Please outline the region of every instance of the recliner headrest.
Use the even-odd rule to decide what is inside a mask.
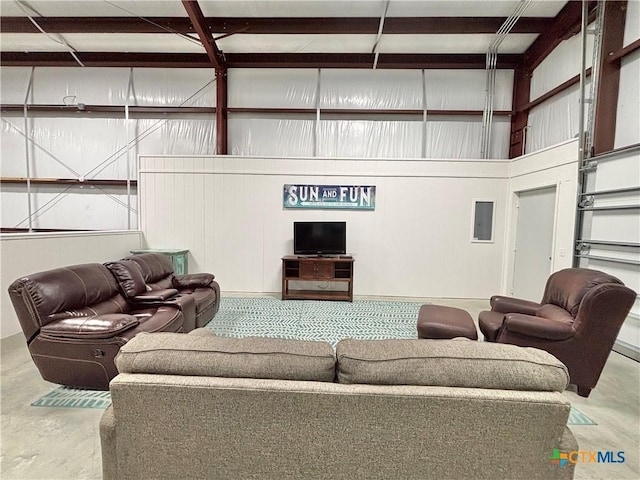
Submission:
[[[586,293],[593,288],[599,285],[608,283],[623,284],[619,279],[603,272],[595,270],[580,268],[567,268],[554,273],[548,279],[542,304],[553,304],[565,309],[575,318],[583,298]]]

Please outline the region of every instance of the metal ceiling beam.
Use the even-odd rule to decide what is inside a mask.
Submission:
[[[182,0],[183,5],[189,16],[191,22],[197,33],[210,61],[215,68],[216,88],[216,153],[219,155],[226,155],[228,148],[228,124],[227,101],[228,96],[227,81],[227,64],[224,54],[218,48],[210,30],[206,23],[205,19],[197,0]]]
[[[377,68],[392,68],[397,69],[408,68],[413,69],[417,68],[424,69],[486,69],[486,54],[380,54]],[[517,67],[521,62],[521,55],[513,54],[498,54],[496,65],[498,69],[512,69]]]
[[[225,54],[227,68],[370,68],[374,59],[374,54],[351,54],[329,53],[320,54],[272,53],[251,54],[245,53]],[[211,68],[211,62],[206,54],[180,53],[129,53],[107,52],[86,52],[77,54],[86,67],[138,67],[161,68]],[[377,68],[397,69],[484,69],[486,65],[485,54],[380,54]],[[77,66],[79,65],[64,52],[3,52],[0,58],[0,66]],[[517,68],[521,63],[521,55],[511,54],[500,54],[498,58],[497,67],[506,69]]]
[[[176,32],[184,34],[189,33],[196,33],[188,17],[151,17],[146,19],[134,17],[37,17],[38,24],[46,31],[50,33],[167,33]],[[27,17],[2,17],[2,31],[6,33],[40,33]]]
[[[622,48],[624,44],[624,33],[626,20],[627,0],[606,1],[604,8],[604,16],[602,24],[602,40],[599,71],[600,78],[597,83],[597,91],[595,97],[595,119],[593,135],[593,154],[597,155],[614,149],[620,78],[621,62],[608,62],[609,56]]]
[[[525,61],[525,68],[531,72],[562,42],[578,32],[580,28],[582,15],[582,1],[569,1],[553,20],[552,24],[541,34],[527,50],[524,55]],[[598,1],[590,1],[587,8],[591,10],[596,7]]]
[[[514,114],[512,118],[509,157],[513,158],[525,154],[526,134],[526,128],[528,124],[528,115],[531,107],[530,90],[531,77],[535,68],[564,40],[569,38],[580,30],[582,19],[582,1],[569,1],[528,49],[522,57],[524,62],[515,69],[513,93],[513,104]],[[597,1],[590,1],[587,8],[591,11],[597,5]]]
[[[175,68],[211,68],[211,62],[206,54],[180,53],[133,53],[111,52],[86,52],[77,54],[86,67],[122,67]],[[0,59],[0,66],[35,66],[58,67],[71,67],[80,66],[65,52],[2,52]]]
[[[374,59],[374,54],[342,54],[338,53],[306,54],[276,54],[270,53],[253,54],[235,53],[226,55],[229,68],[370,68]],[[486,65],[485,54],[379,54],[377,68],[396,69],[484,69]],[[520,63],[520,55],[507,55],[498,56],[498,68],[513,68]]]
[[[189,16],[189,18],[211,62],[216,70],[223,69],[227,69],[224,56],[217,46],[211,32],[206,24],[205,18],[198,4],[197,0],[182,0],[183,5]]]
[[[289,34],[376,34],[380,19],[376,17],[328,17],[310,18],[300,17],[292,18],[270,17],[203,17],[204,24],[214,33]],[[170,33],[171,31],[184,34],[196,32],[188,17],[150,17],[146,18],[126,17],[38,17],[38,22],[45,31],[52,33]],[[383,34],[467,34],[496,33],[506,18],[502,17],[387,17]],[[542,17],[523,17],[513,28],[512,33],[542,33],[552,26],[554,19]],[[27,17],[2,17],[2,31],[9,33],[39,33]]]

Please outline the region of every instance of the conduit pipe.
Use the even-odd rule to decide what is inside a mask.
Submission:
[[[127,151],[127,177],[126,181],[127,197],[127,229],[131,231],[131,156],[131,151],[133,144],[130,140],[130,128],[129,105],[130,98],[133,87],[133,67],[130,68],[127,92],[125,103],[125,112],[126,134],[128,148]]]
[[[28,122],[28,100],[32,90],[35,66],[31,70],[27,90],[25,96],[23,107],[24,117],[25,141],[26,177],[27,195],[28,217],[28,231],[32,233],[32,215],[31,192],[30,156],[29,153]]]
[[[512,14],[507,18],[498,31],[486,54],[486,78],[485,101],[485,106],[483,114],[483,128],[481,144],[481,158],[489,158],[491,141],[491,134],[493,114],[493,103],[495,92],[495,84],[498,50],[501,44],[506,38],[515,24],[522,15],[532,0],[521,0],[514,10]]]

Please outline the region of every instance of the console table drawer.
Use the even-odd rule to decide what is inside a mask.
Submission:
[[[325,262],[307,261],[309,262],[301,262],[300,267],[300,278],[323,279],[330,279],[334,278],[334,264]]]

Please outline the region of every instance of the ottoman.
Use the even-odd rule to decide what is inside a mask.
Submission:
[[[476,328],[472,318],[469,313],[461,309],[452,307],[433,305],[423,305],[419,311],[417,324],[418,338],[425,339],[451,339],[457,337],[465,337],[473,340],[477,340],[478,336]]]

